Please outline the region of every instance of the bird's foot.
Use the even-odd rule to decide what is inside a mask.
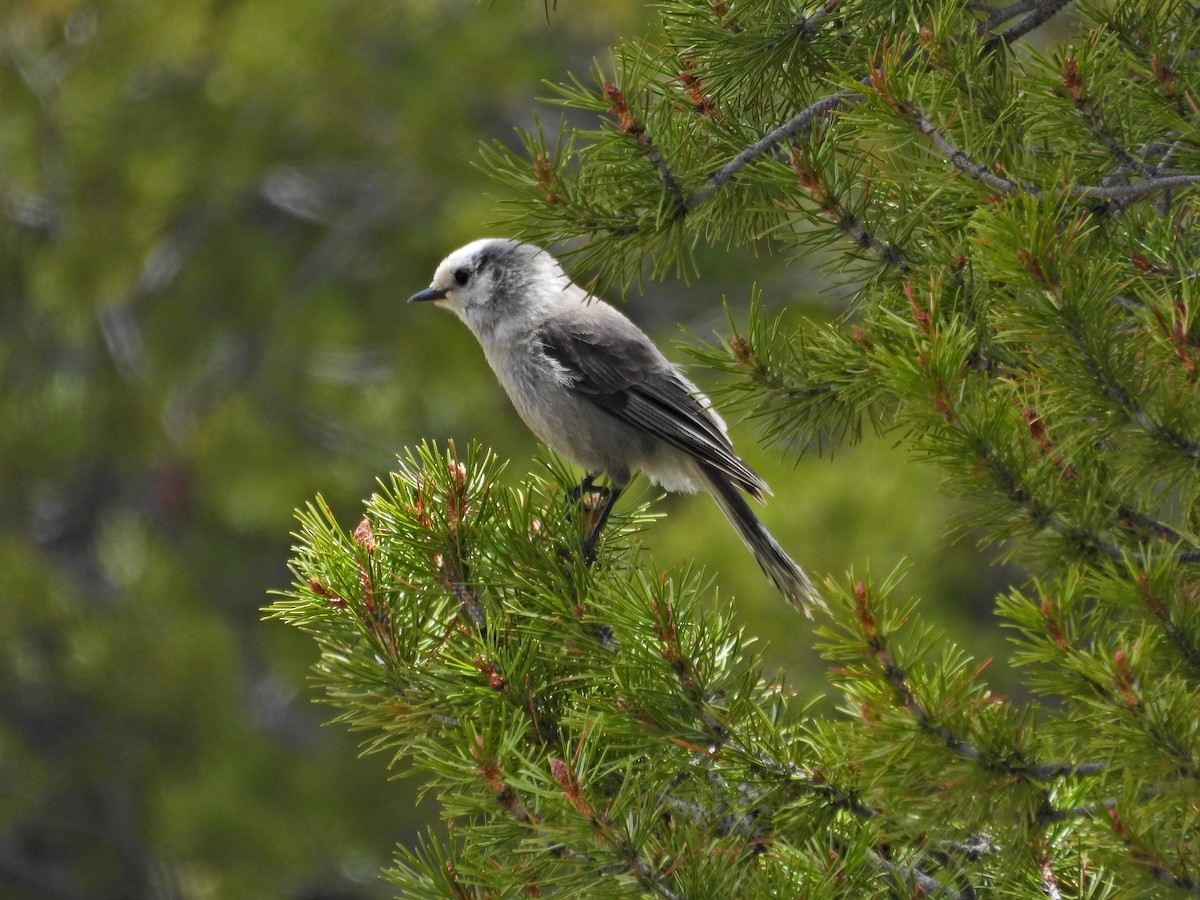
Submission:
[[[596,484],[595,480],[601,473],[597,471],[588,473],[579,484],[572,488],[568,495],[568,505],[574,504],[586,495],[606,497],[612,492],[610,487]]]
[[[594,524],[581,543],[581,549],[585,562],[589,566],[594,562],[597,543],[612,510],[621,493],[620,489],[613,487],[604,491],[605,500],[599,511]]]

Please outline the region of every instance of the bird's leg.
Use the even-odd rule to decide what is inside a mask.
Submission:
[[[584,494],[596,494],[607,495],[610,489],[595,484],[594,481],[602,473],[599,471],[594,471],[586,474],[581,483],[572,488],[568,495],[568,505],[573,504],[579,501]]]
[[[599,518],[582,541],[580,547],[586,566],[590,567],[595,558],[595,548],[602,530],[621,490],[618,488],[596,485],[594,480],[603,473],[598,470],[586,474],[581,483],[573,487],[568,494],[568,509],[586,495],[605,497],[605,502],[600,510]],[[585,628],[604,650],[616,653],[618,648],[611,625],[593,621],[588,623]],[[571,567],[567,568],[568,551],[564,548],[559,548],[558,554],[564,565],[564,573],[571,579]],[[586,510],[589,514],[593,511],[593,507]]]
[[[581,543],[581,549],[586,564],[590,566],[595,558],[595,550],[596,544],[610,514],[618,498],[622,492],[621,488],[614,486],[607,488],[607,495],[596,522]]]
[[[602,473],[598,470],[587,473],[580,484],[576,485],[568,494],[568,504],[574,504],[586,495],[604,497],[604,502],[599,511],[597,519],[581,543],[581,548],[586,564],[590,566],[594,562],[596,545],[611,512],[623,489],[613,486],[596,485],[595,481]]]

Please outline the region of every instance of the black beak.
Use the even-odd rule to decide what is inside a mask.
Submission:
[[[446,297],[448,291],[444,289],[427,288],[415,294],[408,298],[408,302],[414,302],[433,301],[442,299]]]

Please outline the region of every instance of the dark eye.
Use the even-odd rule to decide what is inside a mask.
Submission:
[[[457,285],[462,286],[468,282],[470,275],[469,269],[461,268],[454,272],[454,279]]]

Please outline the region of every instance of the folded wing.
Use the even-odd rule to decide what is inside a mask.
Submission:
[[[609,414],[631,426],[647,432],[696,459],[700,464],[719,470],[749,494],[760,500],[768,489],[764,481],[737,456],[721,424],[704,399],[657,350],[649,340],[629,325],[622,328],[599,328],[587,320],[552,318],[540,325],[535,335],[547,356],[564,371],[568,386]]]

